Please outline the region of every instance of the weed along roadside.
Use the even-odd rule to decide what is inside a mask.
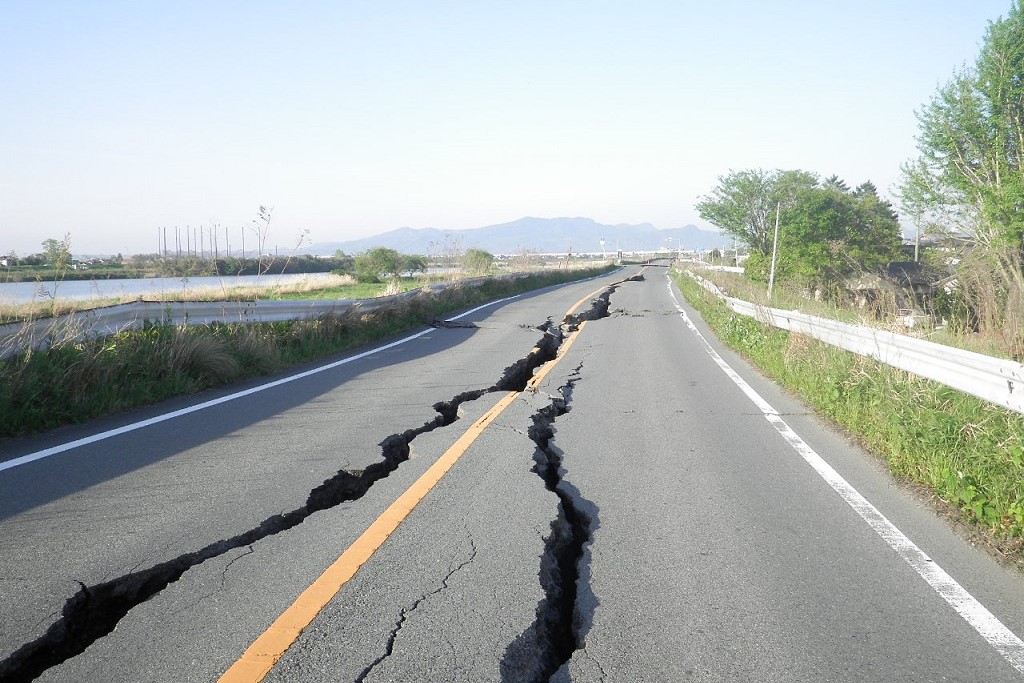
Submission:
[[[404,298],[374,310],[275,323],[192,325],[152,325],[106,337],[57,344],[0,362],[0,385],[6,388],[0,396],[0,438],[25,435],[112,414],[248,378],[269,374],[294,365],[338,353],[422,326],[442,316],[464,308],[536,289],[595,276],[613,269],[609,268],[569,271],[544,271],[512,279],[490,279],[475,287],[452,286],[442,290]]]
[[[724,343],[743,354],[765,373],[857,437],[865,445],[885,459],[891,472],[902,480],[926,488],[942,509],[955,506],[971,526],[975,536],[1001,557],[1024,569],[1024,416],[950,388],[797,334],[768,326],[754,319],[736,314],[687,275],[675,273],[675,283]]]

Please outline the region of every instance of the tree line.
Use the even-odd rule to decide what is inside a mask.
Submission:
[[[412,275],[418,272],[425,273],[431,265],[432,259],[422,255],[404,254],[390,248],[377,247],[350,258],[340,251],[335,254],[336,258],[351,259],[351,265],[338,271],[354,275],[359,282],[379,282],[400,277],[405,274]],[[462,273],[472,275],[486,275],[493,269],[494,254],[478,248],[472,248],[463,252],[460,250],[450,262],[446,259],[441,262],[446,266],[459,269]]]
[[[956,71],[948,82],[938,88],[931,98],[918,112],[917,157],[903,165],[899,194],[903,210],[923,233],[944,239],[957,261],[955,286],[952,290],[953,308],[967,330],[999,334],[1016,349],[1015,355],[1024,356],[1024,171],[1024,12],[1019,1],[1014,0],[1007,15],[989,23],[975,62]]]
[[[942,316],[967,331],[991,332],[1024,349],[1024,13],[1020,0],[1013,0],[1007,15],[989,23],[975,61],[955,72],[917,112],[916,158],[905,163],[894,196],[905,221],[937,248],[922,257],[945,275],[936,296],[947,301]],[[824,179],[803,170],[740,170],[719,177],[717,186],[697,201],[699,215],[748,246],[751,255],[746,269],[753,278],[765,280],[770,267],[776,217],[780,226],[776,276],[814,288],[833,286],[856,271],[875,271],[898,257],[902,237],[898,214],[869,181],[851,189],[835,176]]]
[[[753,279],[768,281],[774,254],[776,279],[794,281],[814,291],[831,291],[845,278],[856,273],[876,270],[899,257],[902,238],[898,217],[890,202],[881,198],[874,184],[867,180],[853,189],[835,175],[824,179],[811,172],[800,170],[753,170],[731,171],[719,179],[718,185],[708,194],[699,198],[697,209],[701,217],[748,246],[749,254],[745,269]],[[776,224],[780,229],[776,241]]]

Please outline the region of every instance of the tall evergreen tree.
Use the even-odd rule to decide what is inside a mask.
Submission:
[[[849,192],[849,186],[841,179],[836,175],[834,174],[823,181],[824,187],[830,187],[842,192]]]

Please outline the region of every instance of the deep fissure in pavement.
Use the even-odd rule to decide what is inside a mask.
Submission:
[[[567,318],[557,327],[549,320],[540,327],[544,334],[531,352],[506,368],[497,383],[487,389],[469,391],[433,406],[439,415],[420,427],[389,436],[381,442],[382,459],[362,470],[341,470],[310,492],[304,505],[291,511],[269,517],[256,527],[230,538],[214,542],[197,551],[187,553],[144,570],[132,572],[102,583],[88,586],[81,582],[79,591],[65,602],[61,616],[42,636],[22,646],[0,663],[0,683],[19,683],[32,681],[45,671],[80,654],[93,643],[112,632],[120,620],[133,608],[158,594],[192,568],[237,548],[249,546],[262,539],[295,527],[315,512],[361,498],[376,481],[386,477],[409,458],[410,444],[418,435],[449,425],[457,420],[459,406],[492,391],[523,391],[538,367],[555,358],[566,332],[575,330],[581,321],[607,317],[609,297],[619,283],[615,283],[592,302],[591,309]],[[644,279],[641,274],[629,280]]]
[[[569,661],[575,651],[582,648],[585,630],[592,615],[584,612],[592,609],[596,601],[591,593],[588,608],[581,608],[580,589],[590,590],[579,582],[586,547],[598,525],[596,505],[581,496],[575,488],[563,479],[563,454],[552,445],[555,419],[569,412],[572,392],[581,375],[582,362],[574,370],[549,404],[532,414],[528,435],[536,445],[533,470],[543,480],[546,488],[559,498],[558,515],[551,523],[551,532],[546,539],[538,576],[545,596],[538,604],[534,623],[507,647],[500,665],[503,683],[546,683]],[[610,297],[623,282],[646,280],[642,272],[606,288],[583,312],[566,316],[559,328],[563,336],[573,333],[582,322],[610,317]]]
[[[584,506],[596,512],[594,504],[584,499],[563,478],[563,454],[552,445],[555,420],[570,411],[571,392],[579,379],[582,363],[559,390],[560,397],[552,397],[549,404],[532,414],[528,436],[536,443],[533,471],[543,480],[546,488],[559,498],[558,516],[551,524],[551,532],[545,541],[539,574],[545,597],[538,603],[535,623],[508,646],[502,664],[503,682],[521,681],[546,682],[561,668],[582,645],[578,595],[581,566],[585,556],[585,547],[597,525],[595,513],[584,512]],[[531,671],[524,673],[522,662],[532,654]]]
[[[538,604],[534,623],[507,647],[500,665],[503,683],[546,683],[583,645],[583,632],[591,615],[582,613],[579,597],[579,579],[586,546],[598,524],[596,506],[581,496],[578,491],[562,478],[563,455],[552,444],[555,420],[569,411],[573,388],[581,378],[582,362],[570,375],[565,385],[559,388],[559,395],[532,415],[528,435],[536,445],[533,470],[543,480],[546,488],[559,498],[558,515],[551,523],[551,532],[546,539],[538,576],[545,596]],[[610,317],[610,297],[623,282],[645,280],[641,273],[608,287],[581,313],[566,316],[559,328],[563,336],[573,333],[582,322]],[[591,594],[590,605],[595,602]]]
[[[260,540],[295,527],[314,513],[362,497],[376,481],[386,477],[409,457],[410,444],[417,436],[454,422],[461,403],[478,398],[485,392],[475,391],[462,394],[449,401],[436,404],[437,417],[418,428],[389,436],[381,443],[382,459],[362,470],[341,470],[310,492],[304,505],[293,510],[267,518],[257,526],[233,537],[212,543],[197,551],[184,554],[144,570],[133,572],[93,586],[80,585],[80,590],[65,603],[61,616],[41,637],[17,650],[0,664],[0,682],[31,681],[46,670],[81,653],[91,644],[113,631],[119,621],[134,607],[148,600],[176,581],[189,569],[237,548],[249,546]]]
[[[236,536],[215,542],[197,551],[184,554],[144,570],[129,573],[93,586],[80,585],[79,591],[65,602],[61,617],[39,638],[21,647],[0,663],[0,681],[14,683],[30,682],[46,670],[82,653],[90,645],[113,631],[119,621],[134,607],[145,602],[179,579],[189,569],[237,548],[246,546],[294,527],[316,512],[361,498],[377,481],[386,477],[409,458],[411,442],[419,435],[453,423],[457,420],[459,407],[492,391],[523,390],[535,369],[552,358],[562,340],[560,335],[553,335],[545,326],[545,333],[535,349],[524,358],[508,367],[495,385],[487,389],[469,391],[433,406],[439,416],[420,427],[387,437],[381,444],[382,459],[362,470],[341,470],[310,492],[305,504],[297,509],[270,517],[256,527]]]

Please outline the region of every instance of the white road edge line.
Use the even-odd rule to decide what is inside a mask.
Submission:
[[[301,379],[350,363],[409,342],[432,332],[435,328],[429,328],[395,341],[337,361],[244,390],[161,415],[28,454],[0,463],[0,472],[80,447],[107,439],[241,398]],[[519,294],[487,303],[450,318],[447,320],[457,320],[488,307],[515,299],[523,295]]]
[[[1024,675],[1024,642],[1019,638],[943,569],[932,560],[822,458],[780,417],[779,413],[742,379],[716,351],[694,324],[680,304],[672,287],[671,278],[667,276],[669,292],[677,310],[689,329],[698,337],[713,360],[761,410],[766,418],[792,447],[895,552],[901,557],[972,627],[1020,673]]]

